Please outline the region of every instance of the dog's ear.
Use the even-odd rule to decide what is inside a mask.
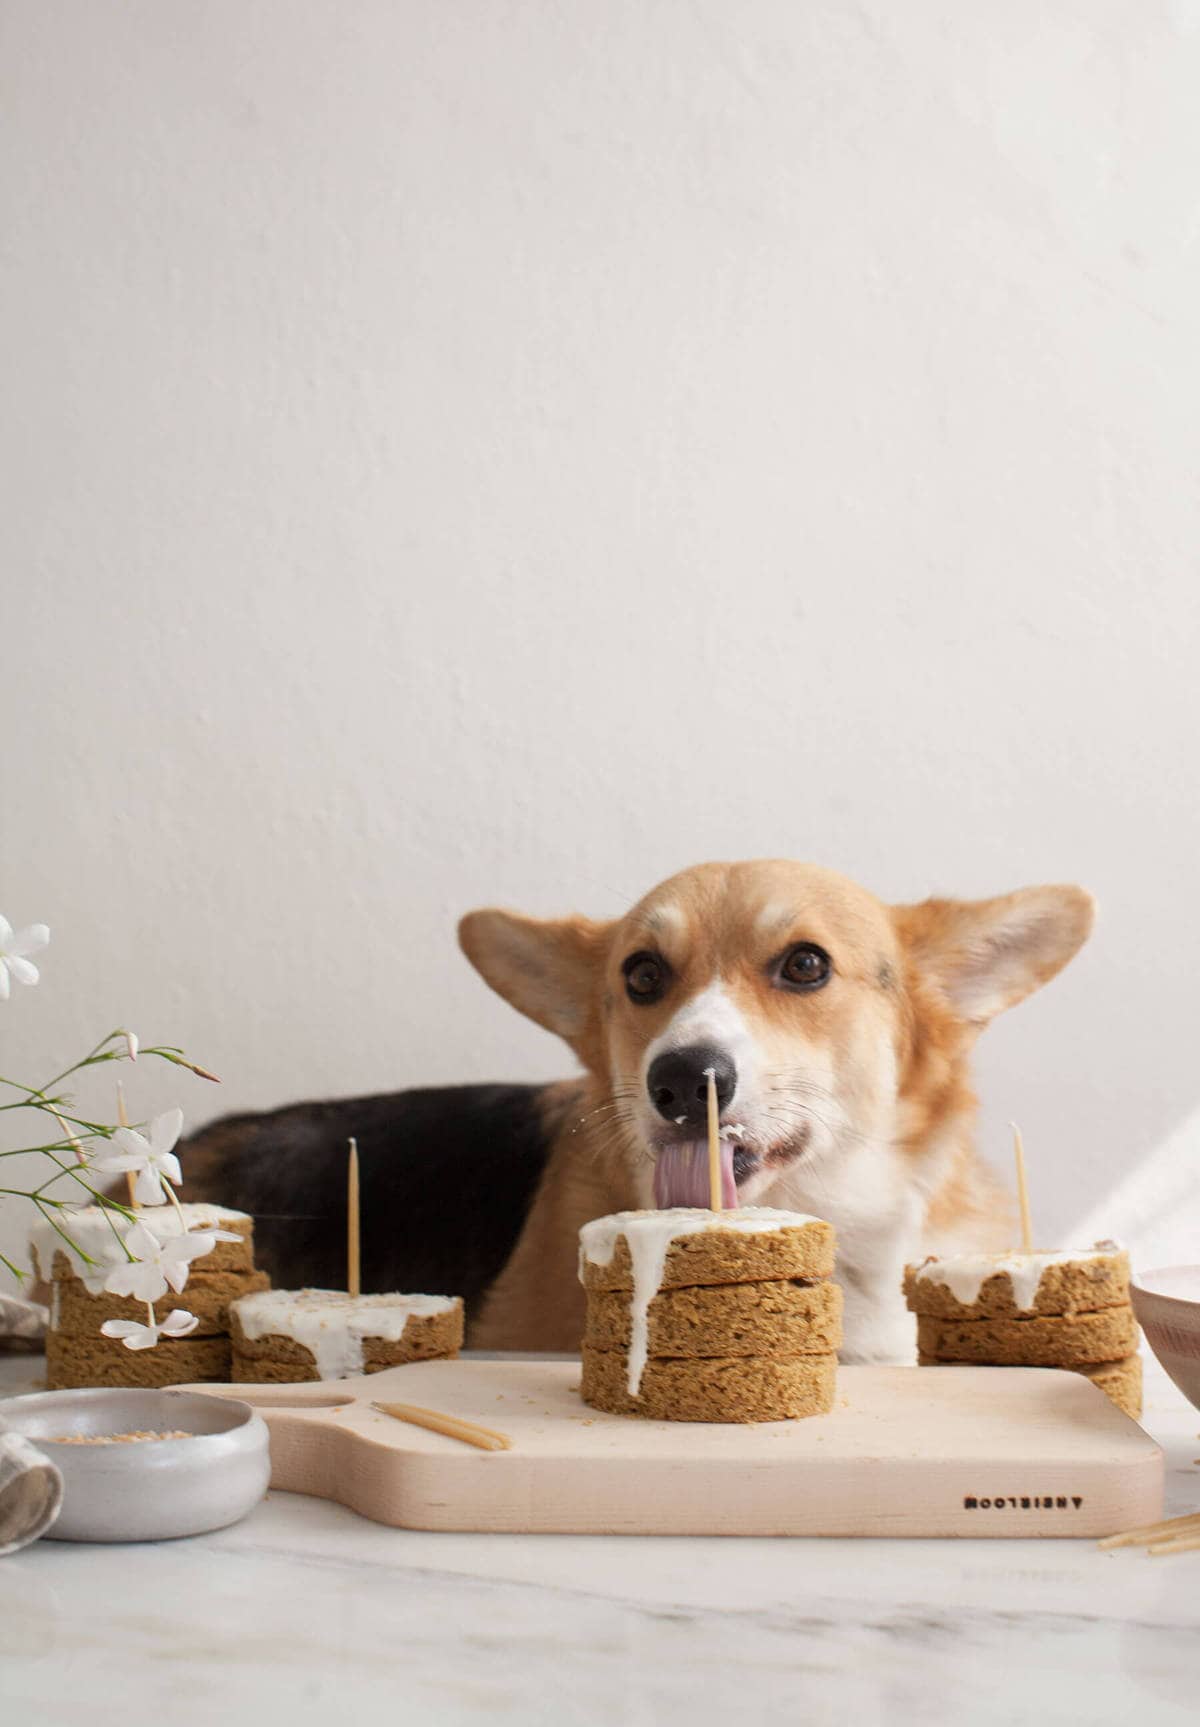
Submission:
[[[602,967],[609,925],[578,917],[561,920],[539,920],[497,909],[480,909],[464,916],[457,929],[462,950],[492,989],[520,1011],[579,1050],[595,1014],[597,978]]]
[[[981,1027],[1054,977],[1086,941],[1094,922],[1095,904],[1090,894],[1075,885],[1030,887],[996,898],[981,901],[929,900],[917,905],[893,908],[893,917],[902,945],[924,980],[936,989],[961,1019]]]

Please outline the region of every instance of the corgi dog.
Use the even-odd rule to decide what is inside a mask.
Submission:
[[[471,913],[459,927],[465,954],[504,1000],[565,1040],[587,1072],[577,1112],[555,1145],[517,1247],[484,1302],[473,1336],[481,1347],[575,1347],[584,1313],[576,1279],[577,1228],[591,1217],[620,1209],[698,1202],[676,1148],[704,1140],[707,1072],[713,1071],[736,1203],[812,1212],[835,1225],[845,1305],[845,1360],[898,1361],[913,1358],[912,1321],[900,1297],[904,1264],[924,1256],[1003,1247],[1011,1238],[1008,1203],[974,1151],[970,1052],[985,1024],[1054,976],[1088,938],[1095,912],[1090,895],[1075,886],[1037,886],[978,903],[940,900],[892,908],[834,871],[792,861],[703,864],[671,877],[615,922],[537,921],[494,909]]]
[[[843,1360],[885,1362],[914,1358],[913,1322],[901,1298],[903,1265],[929,1254],[1002,1248],[1011,1238],[1009,1202],[974,1150],[970,1051],[988,1021],[1051,979],[1088,939],[1095,908],[1078,886],[1036,886],[987,900],[889,906],[837,872],[796,861],[707,863],[671,876],[616,920],[540,920],[493,908],[468,913],[458,928],[464,954],[505,1002],[563,1039],[583,1069],[579,1079],[545,1087],[463,1087],[320,1104],[216,1123],[188,1147],[186,1197],[217,1198],[253,1211],[275,1280],[336,1283],[345,1136],[356,1133],[363,1162],[365,1287],[443,1290],[467,1299],[471,1347],[575,1351],[583,1328],[583,1298],[577,1275],[578,1230],[588,1219],[626,1209],[698,1203],[696,1150],[705,1142],[708,1074],[713,1074],[720,1116],[724,1202],[812,1212],[835,1225],[845,1306]]]

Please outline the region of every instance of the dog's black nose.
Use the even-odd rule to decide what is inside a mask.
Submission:
[[[651,1063],[647,1076],[647,1091],[658,1113],[672,1123],[692,1127],[700,1127],[705,1123],[707,1111],[707,1070],[713,1069],[719,1108],[724,1109],[734,1097],[737,1084],[737,1072],[733,1061],[725,1052],[713,1046],[695,1045],[661,1054]]]

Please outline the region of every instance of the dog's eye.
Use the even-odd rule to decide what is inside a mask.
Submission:
[[[641,1004],[655,1003],[665,992],[669,978],[669,973],[665,961],[652,953],[638,952],[626,959],[622,967],[627,993],[631,1001]]]
[[[800,943],[788,950],[780,963],[778,975],[781,982],[791,988],[799,990],[812,990],[822,987],[832,974],[832,962],[827,952],[813,943]]]

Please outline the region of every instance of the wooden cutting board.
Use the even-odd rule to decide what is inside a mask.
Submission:
[[[836,1408],[826,1417],[750,1426],[661,1423],[607,1415],[580,1402],[578,1362],[531,1358],[418,1362],[360,1378],[292,1386],[198,1385],[190,1389],[244,1399],[261,1411],[271,1430],[272,1488],[334,1499],[379,1522],[405,1528],[454,1531],[734,1535],[1040,1537],[1097,1536],[1158,1520],[1163,1512],[1163,1455],[1148,1435],[1084,1377],[1070,1372],[984,1367],[844,1367],[839,1372]],[[419,1404],[501,1430],[513,1440],[510,1451],[485,1452],[373,1411],[371,1399]]]

